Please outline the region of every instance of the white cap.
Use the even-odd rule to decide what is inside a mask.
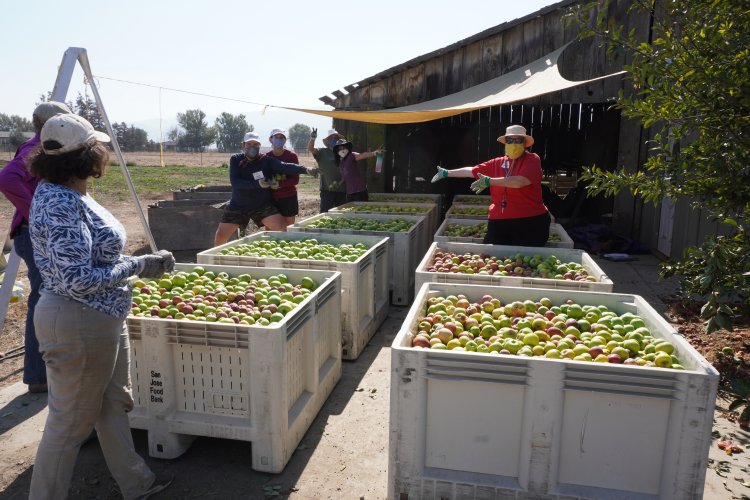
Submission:
[[[333,129],[329,129],[327,134],[324,139],[326,139],[333,135],[337,135],[339,136],[341,135],[337,130]]]
[[[37,118],[42,125],[50,118],[58,114],[69,114],[72,112],[65,103],[53,101],[47,101],[39,104],[35,109],[32,115]]]
[[[276,128],[272,130],[269,135],[269,139],[271,138],[275,135],[280,134],[287,138],[287,135],[285,130]]]
[[[110,137],[106,134],[95,130],[91,124],[83,118],[75,114],[58,114],[48,119],[42,128],[40,136],[44,152],[49,155],[58,155],[80,149],[86,146],[92,145],[96,142],[110,142]],[[55,148],[53,144],[47,144],[50,141],[54,141],[61,146]]]
[[[253,132],[248,132],[244,135],[243,139],[243,143],[249,142],[250,141],[254,141],[259,143],[261,142],[260,137],[257,133]]]

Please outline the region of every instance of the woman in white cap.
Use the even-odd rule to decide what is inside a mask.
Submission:
[[[230,181],[232,188],[231,198],[223,213],[221,221],[215,235],[215,246],[223,245],[239,229],[245,229],[251,220],[259,227],[263,227],[271,231],[286,231],[286,221],[272,201],[271,187],[279,187],[274,176],[278,174],[306,174],[317,176],[317,170],[290,163],[282,162],[270,155],[261,155],[260,150],[260,136],[254,132],[247,132],[243,138],[243,152],[231,156],[229,166]]]
[[[438,166],[432,182],[449,177],[467,178],[472,177],[478,180],[471,184],[471,189],[478,194],[489,187],[492,202],[489,208],[488,230],[483,242],[487,244],[522,246],[544,246],[548,239],[551,220],[547,207],[543,204],[541,184],[543,175],[539,156],[526,150],[534,143],[533,138],[526,134],[526,129],[519,125],[512,125],[506,128],[506,133],[496,140],[505,145],[505,156],[495,158],[475,166],[449,170]]]
[[[125,228],[110,213],[87,194],[87,179],[101,177],[108,163],[107,135],[94,129],[88,121],[74,114],[61,114],[49,118],[40,131],[41,149],[31,160],[30,171],[41,179],[34,195],[30,211],[29,228],[35,259],[42,278],[41,295],[35,309],[34,322],[47,373],[49,412],[33,469],[29,498],[35,500],[66,499],[80,447],[95,429],[109,469],[126,499],[145,498],[165,488],[172,480],[159,481],[134,448],[127,414],[133,407],[130,378],[129,339],[125,321],[131,307],[132,293],[128,278],[137,274],[145,278],[157,278],[174,268],[173,254],[165,251],[138,257],[122,255],[126,240]]]
[[[313,156],[317,162],[320,173],[320,213],[326,212],[333,208],[337,207],[346,203],[346,190],[333,149],[336,143],[342,136],[334,129],[330,129],[322,142],[327,147],[319,149],[314,147],[315,140],[317,137],[317,129],[313,127],[308,144],[308,150]]]
[[[295,223],[295,219],[299,212],[298,195],[296,186],[299,184],[299,174],[275,174],[275,178],[278,182],[278,186],[273,186],[271,193],[273,202],[281,215],[285,218],[287,227]],[[285,148],[287,139],[285,130],[279,129],[273,129],[270,134],[269,141],[272,145],[272,149],[267,155],[280,161],[286,163],[299,164],[299,160],[297,154],[293,151]]]

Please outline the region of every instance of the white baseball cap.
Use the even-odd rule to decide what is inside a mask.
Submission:
[[[48,119],[41,130],[40,137],[44,152],[49,155],[58,155],[83,148],[99,142],[110,142],[110,138],[107,134],[95,130],[87,120],[75,114],[58,114]]]
[[[243,143],[249,142],[250,141],[254,141],[260,143],[261,141],[259,134],[258,134],[254,132],[248,132],[244,135],[243,139]]]
[[[269,139],[271,138],[275,135],[279,134],[283,135],[286,139],[287,135],[287,134],[285,130],[276,128],[272,130],[269,135]]]
[[[330,136],[335,135],[339,136],[341,135],[337,130],[333,129],[329,129],[327,134],[325,137],[325,139],[329,138]]]

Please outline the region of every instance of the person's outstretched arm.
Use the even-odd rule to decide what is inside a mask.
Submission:
[[[449,170],[439,166],[437,166],[437,172],[431,180],[432,184],[442,179],[450,177],[457,178],[468,178],[473,177],[472,169],[475,167],[464,167],[456,169]]]

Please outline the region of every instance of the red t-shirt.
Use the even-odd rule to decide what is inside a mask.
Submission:
[[[493,178],[516,176],[524,176],[532,183],[522,188],[508,188],[497,186],[490,186],[490,193],[492,201],[489,210],[489,219],[508,219],[533,217],[547,212],[547,208],[544,204],[542,198],[541,183],[543,176],[540,157],[534,153],[526,152],[515,161],[506,156],[495,158],[473,167],[472,171],[473,177],[478,178],[480,173]],[[507,205],[502,209],[501,204],[504,199]],[[507,160],[508,171],[503,166]]]
[[[296,187],[299,182],[299,175],[295,174],[277,174],[284,179],[279,180],[279,188],[271,191],[272,195],[272,199],[277,200],[292,197],[297,193]],[[297,154],[290,150],[284,149],[283,153],[279,156],[276,156],[271,150],[265,155],[287,163],[299,164],[299,162]]]

